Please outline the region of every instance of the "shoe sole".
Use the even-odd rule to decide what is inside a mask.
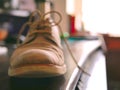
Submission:
[[[51,65],[52,64],[45,65],[41,64],[43,65],[39,64],[41,65],[37,64],[33,64],[35,65],[28,65],[16,68],[9,68],[8,73],[9,76],[14,77],[50,77],[62,75],[66,72],[66,65],[61,66]]]

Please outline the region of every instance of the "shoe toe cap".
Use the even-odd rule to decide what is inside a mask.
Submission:
[[[18,57],[13,57],[12,59],[11,66],[15,67],[28,64],[51,64],[62,65],[64,63],[63,60],[59,60],[62,58],[58,57],[58,55],[56,55],[56,53],[50,51],[44,50],[34,49],[30,49],[28,50],[27,50],[24,52],[18,55],[16,56]]]

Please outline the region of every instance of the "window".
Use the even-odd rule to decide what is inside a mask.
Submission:
[[[79,4],[82,6],[82,19],[81,17],[83,24],[84,22],[84,26],[85,30],[87,30],[94,33],[105,33],[120,34],[120,1],[118,0],[82,0],[81,3],[83,4]],[[77,1],[75,0],[74,0],[75,2]],[[69,1],[71,0],[67,0]]]

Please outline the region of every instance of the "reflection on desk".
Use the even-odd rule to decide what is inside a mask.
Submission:
[[[80,90],[107,90],[107,82],[106,73],[106,69],[105,56],[103,54],[102,50],[98,49],[100,50],[96,50],[93,54],[89,56],[87,61],[86,61],[84,65],[85,67],[84,69],[88,71],[91,75],[90,77],[86,76],[88,75],[82,74],[80,79],[77,85],[77,86],[79,89]]]

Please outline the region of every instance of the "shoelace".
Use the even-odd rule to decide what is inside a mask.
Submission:
[[[36,29],[36,27],[41,28],[42,26],[45,27],[49,27],[47,26],[53,27],[54,26],[58,26],[59,29],[61,34],[63,35],[63,39],[65,43],[66,47],[68,50],[70,54],[70,55],[72,58],[77,67],[84,73],[90,76],[90,74],[83,69],[83,68],[78,65],[77,61],[72,53],[72,52],[66,38],[65,39],[64,34],[59,24],[61,22],[62,18],[61,14],[59,12],[55,11],[51,11],[46,13],[42,15],[40,11],[39,10],[35,11],[31,14],[31,15],[28,22],[23,25],[18,35],[17,44],[18,46],[20,43],[20,39],[19,38],[22,33],[25,29],[25,28],[27,25],[32,27],[30,28],[33,28],[33,31],[35,27]],[[50,22],[46,22],[49,20],[48,19],[47,17],[45,21],[45,16],[49,15],[47,14],[57,14],[58,15],[60,19],[56,22],[54,20],[54,22],[52,25]],[[35,14],[38,14],[39,18],[39,20],[38,20],[34,23],[35,22],[31,22],[33,21],[33,17],[35,17]],[[31,35],[38,32],[39,34],[39,31],[34,31],[35,32],[31,33]],[[47,21],[44,23],[42,22]],[[47,31],[46,32],[47,34]]]

